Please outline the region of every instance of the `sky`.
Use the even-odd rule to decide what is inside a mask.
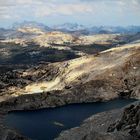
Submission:
[[[140,25],[140,0],[0,0],[0,27],[10,27],[13,23],[17,22],[30,21],[34,21],[42,23],[49,26],[66,23],[75,23],[82,24],[88,26],[99,26],[103,25],[108,26],[123,26],[136,25]]]

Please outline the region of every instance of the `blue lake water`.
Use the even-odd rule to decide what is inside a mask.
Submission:
[[[44,109],[32,111],[20,111],[12,112],[8,114],[5,121],[8,126],[17,130],[22,134],[34,140],[52,140],[57,137],[60,133],[61,131],[66,130],[79,125],[81,124],[83,120],[92,115],[101,112],[113,109],[120,108],[126,105],[135,101],[137,100],[129,99],[130,100],[124,99],[117,99],[107,102],[88,103],[86,104],[76,104],[68,105],[60,107],[47,109]]]

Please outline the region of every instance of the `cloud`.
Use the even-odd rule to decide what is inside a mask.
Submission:
[[[38,7],[35,11],[35,14],[37,17],[42,16],[40,17],[46,16],[59,14],[60,15],[71,15],[81,13],[88,13],[93,12],[93,8],[89,5],[81,4],[58,4],[60,5],[50,4],[51,5],[47,4],[49,5],[43,6]]]
[[[62,15],[62,16],[73,17],[79,17],[81,18],[85,16],[90,21],[91,19],[96,20],[98,20],[104,22],[103,19],[108,21],[109,22],[113,18],[116,22],[116,18],[125,17],[129,18],[130,14],[134,16],[137,20],[138,21],[140,17],[140,0],[0,0],[0,21],[6,20],[10,22],[10,18],[12,21],[16,21],[19,19],[28,20],[41,19],[39,18],[44,19],[47,17],[54,17],[52,16],[58,17]]]
[[[59,15],[71,15],[81,13],[87,13],[92,12],[93,9],[92,8],[89,4],[82,4],[82,3],[77,1],[77,3],[66,3],[63,1],[59,2],[55,0],[0,0],[1,5],[0,6],[0,18],[2,19],[6,18],[6,20],[8,16],[12,18],[11,14],[15,15],[16,16],[22,16],[22,14],[20,15],[18,14],[22,13],[26,15],[26,14],[22,12],[26,12],[28,11],[30,13],[27,13],[28,14],[32,15],[30,16],[38,17],[49,16],[58,14]],[[11,12],[12,10],[12,13]]]

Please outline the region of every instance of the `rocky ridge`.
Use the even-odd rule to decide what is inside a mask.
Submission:
[[[140,138],[139,131],[140,133],[140,127],[139,122],[140,124],[140,102],[138,102],[136,103],[131,105],[127,107],[123,110],[124,109],[119,110],[115,110],[101,113],[92,116],[83,122],[83,124],[79,127],[73,128],[69,130],[62,132],[58,138],[55,139],[58,140],[82,140],[139,140]]]

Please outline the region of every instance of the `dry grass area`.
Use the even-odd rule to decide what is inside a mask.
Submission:
[[[42,47],[43,45],[43,47],[47,47],[51,45],[52,44],[62,45],[66,43],[72,43],[74,39],[74,37],[72,35],[63,33],[61,32],[57,32],[53,31],[55,32],[51,32],[49,33],[43,34],[34,38],[33,41],[34,42]]]
[[[85,36],[81,36],[80,39],[82,42],[82,43],[86,44],[99,43],[100,42],[101,43],[105,43],[109,41],[112,41],[113,43],[113,39],[114,41],[116,37],[121,35],[117,34],[99,34],[97,35]]]

